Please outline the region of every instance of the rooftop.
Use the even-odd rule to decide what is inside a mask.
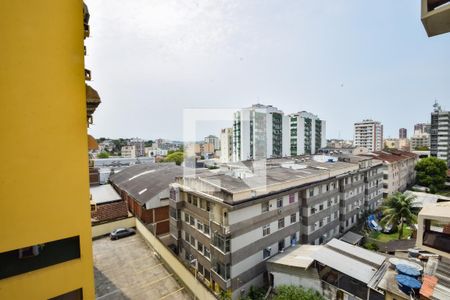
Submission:
[[[275,256],[268,260],[268,263],[273,263],[286,266],[297,267],[307,269],[314,261],[314,254],[322,249],[322,246],[310,245],[298,245],[289,248],[284,252]]]
[[[388,163],[391,163],[409,159],[412,158],[418,158],[418,155],[414,153],[405,151],[397,150],[391,150],[387,151],[375,151],[371,153],[367,154],[361,154],[365,156],[370,156]]]
[[[105,185],[94,186],[90,187],[90,192],[92,197],[92,201],[96,204],[101,204],[113,202],[117,201],[122,200],[120,196],[113,187],[109,184],[105,184]]]

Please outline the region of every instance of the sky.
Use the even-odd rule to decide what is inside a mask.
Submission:
[[[398,128],[405,127],[411,135],[415,123],[429,121],[435,99],[445,108],[450,109],[450,33],[428,39],[420,20],[420,1],[402,0],[363,1],[359,0],[179,0],[86,0],[90,13],[91,37],[85,40],[87,48],[86,67],[93,71],[91,84],[99,93],[103,101],[94,115],[94,122],[89,131],[96,137],[139,137],[147,139],[164,138],[175,140],[183,140],[187,110],[198,109],[197,115],[215,110],[215,120],[199,120],[195,133],[199,138],[210,134],[219,135],[220,127],[231,126],[231,111],[257,103],[274,105],[288,114],[305,110],[316,114],[327,122],[327,138],[353,139],[353,123],[369,118],[383,122],[385,137],[398,137]]]

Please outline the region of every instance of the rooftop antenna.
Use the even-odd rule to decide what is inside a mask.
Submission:
[[[435,101],[435,102],[433,106],[434,110],[434,112],[441,112],[442,110],[440,105],[438,103],[436,98]]]

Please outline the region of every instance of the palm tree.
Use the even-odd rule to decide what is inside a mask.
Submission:
[[[381,220],[381,225],[392,224],[392,226],[399,225],[398,229],[399,233],[398,239],[401,239],[403,234],[403,228],[404,224],[411,226],[417,223],[417,215],[415,214],[415,210],[412,205],[415,199],[415,195],[397,192],[387,198],[383,204],[382,208],[383,217]]]

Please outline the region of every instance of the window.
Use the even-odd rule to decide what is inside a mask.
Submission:
[[[189,244],[190,240],[190,236],[188,232],[185,232],[185,239]]]
[[[311,207],[311,214],[315,214],[316,212],[316,208],[315,207]]]
[[[200,208],[204,210],[206,210],[206,201],[203,199],[201,199],[200,202]]]
[[[296,213],[292,214],[291,214],[290,218],[290,222],[293,223],[297,222],[296,221]]]
[[[269,235],[270,233],[270,224],[266,224],[268,225],[263,226],[263,236]]]
[[[203,231],[203,224],[201,222],[197,221],[197,229],[201,231]]]
[[[209,225],[204,224],[203,228],[203,232],[208,235],[210,235],[210,229]]]
[[[319,211],[321,211],[325,208],[324,207],[322,203],[319,207]]]
[[[295,233],[291,235],[291,245],[295,245],[297,243],[296,234]]]
[[[209,212],[211,208],[210,206],[210,202],[208,201],[206,201],[206,211],[208,211]]]
[[[188,223],[190,218],[189,214],[185,213],[184,212],[185,222],[187,222]]]
[[[190,216],[190,220],[189,221],[190,225],[195,226],[195,218],[192,216]]]
[[[204,247],[204,256],[208,258],[209,260],[210,258],[211,254],[210,256],[210,250],[206,247]]]
[[[218,275],[224,279],[227,280],[230,278],[230,264],[225,265],[220,263],[221,262],[216,262],[215,268]]]
[[[320,220],[319,223],[319,228],[323,226],[323,220]]]
[[[201,242],[197,242],[197,250],[202,253],[203,253],[204,248],[202,243]]]
[[[279,241],[278,244],[278,251],[282,251],[285,247],[285,240],[283,239]]]
[[[263,251],[263,259],[265,259],[269,257],[270,257],[271,253],[271,252],[270,248],[265,248]]]
[[[198,206],[198,197],[194,197],[193,199],[193,203],[191,203],[195,206]]]
[[[277,201],[277,208],[279,208],[283,207],[283,198],[278,198]]]
[[[6,278],[54,265],[75,259],[80,258],[80,247],[79,236],[76,236],[67,238],[43,243],[0,253],[0,279]]]
[[[265,201],[267,202],[263,202],[262,205],[262,213],[270,211],[269,210],[269,201]]]
[[[314,195],[314,191],[311,187],[311,189],[309,189],[309,197],[313,197]]]
[[[204,271],[204,267],[199,263],[198,262],[197,269],[198,273],[202,274],[203,276]]]
[[[230,238],[228,237],[224,237],[219,234],[216,234],[216,232],[213,236],[213,245],[223,252],[226,253],[230,251]]]
[[[190,244],[195,247],[195,238],[192,236],[190,236]]]
[[[280,219],[278,221],[278,229],[284,228],[285,225],[284,218]]]
[[[289,194],[289,202],[290,204],[295,202],[295,195],[293,194]]]
[[[327,183],[326,188],[327,193],[330,189],[330,187]]]
[[[190,194],[187,195],[187,200],[189,204],[192,204],[192,195]]]

